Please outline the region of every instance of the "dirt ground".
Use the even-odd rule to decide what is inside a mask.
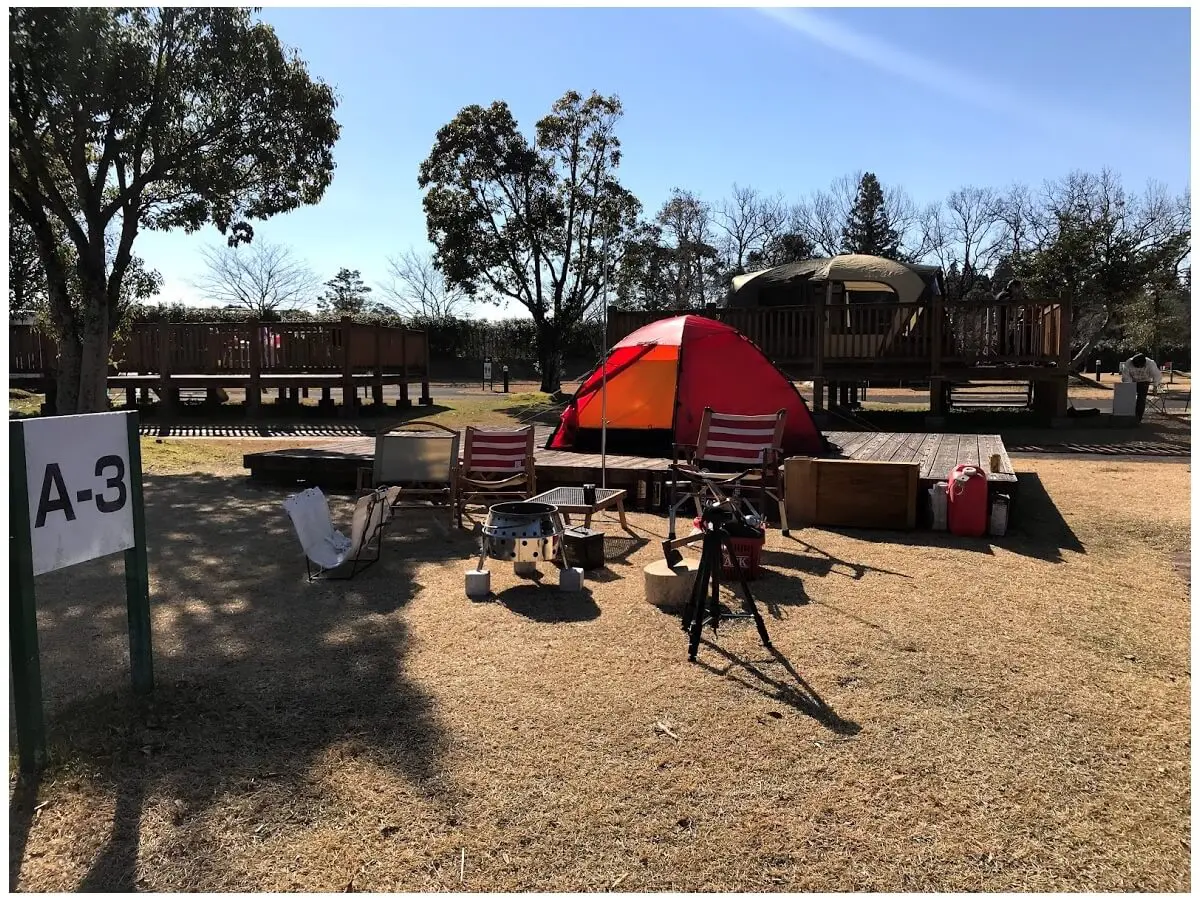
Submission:
[[[232,457],[194,475],[196,460],[161,460],[146,482],[157,689],[152,702],[131,698],[120,562],[95,562],[38,579],[40,641],[53,761],[39,787],[10,787],[10,885],[21,890],[281,891],[584,890],[1186,891],[1190,889],[1190,672],[1188,583],[1174,564],[1190,545],[1188,464],[1023,460],[1017,528],[1005,538],[968,543],[942,535],[810,530],[769,537],[765,576],[753,585],[778,652],[764,650],[750,627],[737,622],[701,648],[699,665],[689,664],[678,620],[644,601],[640,567],[658,556],[664,519],[632,514],[640,541],[610,542],[614,557],[580,595],[559,595],[550,569],[541,583],[518,581],[508,566],[492,563],[494,601],[469,602],[462,587],[475,542],[426,513],[404,513],[378,564],[350,581],[308,583],[279,489],[251,486]],[[348,500],[333,500],[335,521],[348,522]]]

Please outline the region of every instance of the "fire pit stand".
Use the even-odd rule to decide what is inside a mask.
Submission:
[[[564,524],[558,508],[552,504],[535,501],[511,501],[493,505],[489,509],[487,519],[480,529],[480,553],[477,568],[467,573],[466,586],[468,597],[485,596],[490,593],[490,574],[484,567],[485,559],[512,562],[517,575],[530,575],[539,562],[558,560],[560,564],[560,590],[578,590],[582,585],[582,570],[567,567],[563,551]]]

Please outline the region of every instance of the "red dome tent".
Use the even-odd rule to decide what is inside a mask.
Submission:
[[[705,406],[719,412],[742,415],[770,414],[787,409],[784,450],[787,455],[821,455],[827,446],[803,398],[792,384],[749,339],[727,324],[691,314],[653,322],[630,334],[612,348],[607,359],[607,452],[669,457],[673,444],[695,444]],[[567,406],[546,448],[595,452],[600,448],[603,365],[590,373]]]

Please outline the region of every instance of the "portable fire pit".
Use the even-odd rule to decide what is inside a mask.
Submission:
[[[563,552],[564,521],[557,507],[552,504],[534,501],[511,501],[490,506],[486,521],[480,528],[481,538],[479,561],[476,569],[467,573],[466,593],[473,598],[490,594],[490,573],[483,568],[485,559],[512,562],[517,576],[534,575],[538,562],[558,560],[561,564],[560,589],[577,590],[582,586],[582,569],[567,568]]]

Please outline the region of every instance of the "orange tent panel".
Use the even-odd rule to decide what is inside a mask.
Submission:
[[[633,365],[608,381],[606,409],[609,427],[619,429],[653,429],[670,428],[673,421],[678,367],[678,347],[659,347]],[[598,391],[589,396],[579,411],[579,426],[585,428],[601,428],[602,394]],[[672,351],[669,355],[659,351]]]

